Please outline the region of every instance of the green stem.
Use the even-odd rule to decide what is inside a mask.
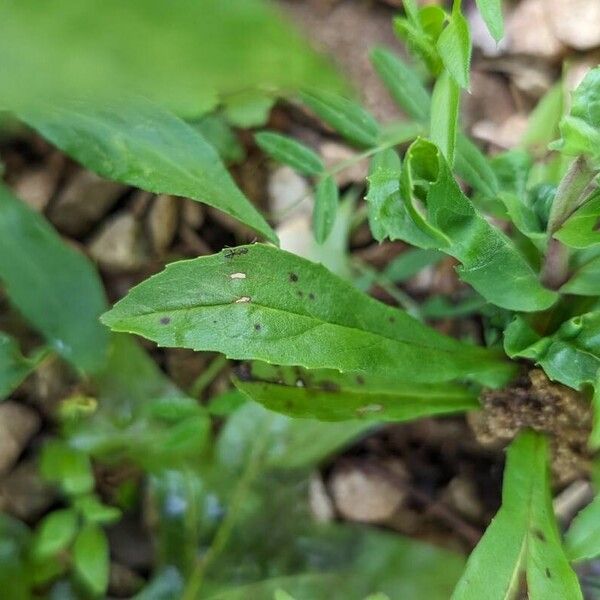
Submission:
[[[192,384],[189,390],[190,397],[199,398],[202,393],[212,382],[227,364],[228,360],[224,355],[218,355],[204,370],[195,380]]]
[[[242,504],[247,495],[249,488],[258,475],[261,469],[263,456],[269,441],[268,430],[271,425],[271,419],[267,419],[261,428],[257,431],[254,445],[245,468],[240,477],[231,497],[226,515],[220,525],[207,552],[196,564],[189,579],[181,600],[196,600],[199,596],[206,572],[218,556],[224,549],[229,541]]]

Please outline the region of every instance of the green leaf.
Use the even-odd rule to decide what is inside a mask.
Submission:
[[[431,99],[418,74],[397,56],[385,48],[375,48],[370,55],[372,64],[396,103],[405,111],[407,115],[424,123],[429,119]]]
[[[455,163],[454,167],[457,174],[473,187],[477,191],[489,198],[495,198],[499,191],[499,183],[489,160],[469,138],[458,131],[456,139],[455,158]]]
[[[366,196],[369,225],[374,238],[381,243],[385,238],[394,236],[395,229],[402,221],[404,212],[399,193],[399,181],[401,169],[401,161],[396,151],[392,149],[386,149],[378,152],[372,159],[369,167],[368,184],[368,191]]]
[[[19,386],[22,382],[42,361],[47,356],[48,352],[47,348],[42,348],[35,351],[32,356],[27,358],[22,355],[16,340],[10,336],[0,331],[0,400],[4,399],[15,389]]]
[[[94,486],[94,479],[89,458],[84,454],[71,448],[61,441],[53,440],[45,445],[41,454],[40,467],[41,476],[50,481],[60,484],[65,493],[72,495],[77,495],[91,492]]]
[[[377,144],[380,133],[379,125],[373,116],[357,103],[334,93],[318,92],[309,92],[301,94],[301,100],[318,116],[351,143],[364,147],[371,147]]]
[[[548,444],[544,437],[533,432],[523,432],[511,445],[507,453],[507,461],[504,480],[502,505],[483,537],[469,558],[466,569],[452,596],[453,600],[479,600],[483,598],[506,599],[515,598],[519,590],[520,574],[526,572],[530,600],[544,600],[550,598],[575,600],[583,598],[576,575],[571,568],[562,548],[560,537],[552,509],[548,464]]]
[[[468,22],[459,10],[453,10],[448,24],[441,33],[437,42],[437,48],[441,57],[443,64],[454,80],[461,88],[469,88],[470,65],[471,59],[471,41]]]
[[[388,263],[384,271],[385,277],[395,283],[400,283],[408,280],[417,274],[426,267],[439,262],[444,257],[443,253],[436,250],[426,250],[418,248],[412,248],[405,251]]]
[[[572,318],[564,322],[555,333],[546,337],[539,336],[523,317],[516,317],[506,329],[505,334],[504,346],[507,353],[511,358],[524,358],[534,361],[542,367],[550,379],[558,381],[574,389],[580,390],[586,385],[595,385],[600,366],[600,340],[597,333],[600,329],[600,312],[592,312]]]
[[[73,505],[74,509],[78,511],[86,522],[101,525],[113,524],[119,520],[121,516],[121,511],[116,507],[105,505],[95,495],[85,495],[74,499]]]
[[[266,245],[256,244],[227,249],[216,255],[171,264],[164,271],[136,287],[110,311],[102,317],[103,322],[115,330],[137,333],[164,345],[222,352],[232,359],[255,359],[278,364],[369,373],[396,381],[439,382],[470,375],[485,380],[499,381],[507,376],[511,369],[495,353],[457,342],[426,327],[403,312],[386,306],[370,298],[316,264]]]
[[[0,516],[0,554],[2,558],[0,562],[0,588],[5,591],[11,590],[8,600],[31,600],[34,575],[33,577],[30,559],[28,555],[31,541],[31,533],[25,524],[1,511]]]
[[[504,36],[504,28],[502,10],[502,0],[476,0],[477,6],[493,38],[498,41]]]
[[[319,181],[316,187],[315,200],[312,225],[316,242],[321,245],[327,240],[334,226],[339,200],[339,193],[336,181],[332,176],[328,175]]]
[[[561,139],[551,146],[569,156],[586,155],[596,162],[600,161],[600,67],[596,67],[588,72],[584,79],[572,94],[571,110],[562,120],[560,124]]]
[[[95,596],[103,596],[108,586],[109,570],[109,550],[108,543],[105,533],[95,525],[91,524],[85,526],[79,533],[74,542],[72,555],[74,572],[91,594]]]
[[[96,371],[105,363],[108,344],[108,333],[98,320],[106,305],[103,287],[94,267],[82,254],[65,244],[45,219],[22,202],[13,197],[7,189],[0,184],[0,279],[3,283],[8,297],[30,323],[42,333],[52,348],[79,369],[86,372]]]
[[[267,122],[272,108],[275,103],[276,99],[273,95],[258,91],[246,91],[227,96],[224,100],[224,105],[223,112],[229,123],[237,127],[246,129],[256,127],[262,127]]]
[[[340,78],[329,63],[312,50],[295,29],[269,4],[260,0],[231,0],[226,7],[218,0],[178,0],[168,6],[160,0],[62,0],[49,10],[40,11],[37,0],[24,0],[18,4],[3,0],[0,4],[0,54],[3,58],[3,68],[0,74],[1,103],[20,108],[43,101],[69,98],[84,94],[93,100],[108,97],[116,90],[126,90],[145,96],[184,117],[197,117],[218,102],[217,95],[232,95],[264,88],[287,91],[305,88],[340,90]]]
[[[402,177],[403,198],[414,224],[420,230],[420,236],[401,236],[405,241],[421,247],[438,249],[458,259],[462,264],[457,273],[487,300],[499,306],[513,310],[532,311],[542,310],[552,305],[558,297],[556,293],[546,289],[540,283],[536,273],[506,235],[487,221],[463,193],[451,174],[446,162],[435,146],[424,140],[418,140],[407,150]],[[425,215],[417,203],[423,203],[426,210]]]
[[[71,509],[54,510],[48,515],[38,524],[33,543],[32,550],[36,560],[41,560],[49,558],[66,549],[71,543],[75,536],[78,524],[77,513]]]
[[[259,147],[270,156],[277,161],[290,166],[299,172],[308,175],[318,175],[324,171],[324,166],[322,160],[314,151],[293,139],[277,133],[265,131],[255,135],[255,139]]]
[[[564,109],[564,93],[563,84],[559,82],[549,89],[538,103],[528,117],[527,127],[521,139],[520,146],[527,148],[532,148],[544,153],[546,153],[548,144],[555,139],[559,132],[559,125]]]
[[[264,462],[263,469],[310,469],[321,463],[334,453],[340,451],[369,431],[375,428],[376,424],[366,421],[323,422],[313,419],[293,419],[271,411],[256,402],[247,402],[227,420],[218,438],[215,451],[221,464],[235,471],[242,468],[246,462],[256,441],[256,432],[260,431],[266,437]]]
[[[439,147],[450,165],[453,166],[457,134],[460,97],[460,88],[447,71],[443,71],[434,87],[432,99],[430,134],[431,141]]]
[[[558,230],[554,233],[554,237],[567,246],[580,249],[598,245],[600,242],[600,194],[597,194],[572,214]]]
[[[245,150],[240,141],[231,127],[222,116],[215,114],[210,114],[197,121],[192,123],[192,126],[197,129],[210,145],[213,146],[225,163],[240,163],[245,157]]]
[[[581,265],[565,284],[560,288],[560,292],[564,294],[571,294],[585,296],[600,296],[600,255]]]
[[[416,419],[423,416],[461,412],[478,408],[477,395],[465,387],[449,384],[383,384],[372,378],[329,370],[312,371],[255,364],[251,373],[246,374],[235,382],[236,386],[251,398],[271,410],[297,418],[312,418],[324,421],[339,421],[355,419],[381,421],[403,421]]]
[[[101,106],[80,102],[45,107],[37,111],[23,112],[19,115],[55,145],[90,169],[109,179],[125,183],[156,193],[166,193],[195,199],[215,207],[244,223],[272,241],[277,242],[276,235],[256,209],[238,188],[220,160],[217,153],[204,139],[199,132],[172,114],[141,98],[132,98],[119,102],[112,102]]]
[[[600,495],[597,495],[592,502],[578,513],[571,524],[565,535],[565,540],[567,555],[571,561],[591,560],[600,555]]]

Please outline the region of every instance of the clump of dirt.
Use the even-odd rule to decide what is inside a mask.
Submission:
[[[482,396],[482,411],[469,414],[468,421],[478,441],[485,446],[497,447],[506,445],[522,430],[528,428],[547,434],[551,442],[552,460],[552,473],[556,483],[562,485],[590,472],[591,455],[587,447],[587,441],[592,425],[592,413],[590,404],[581,393],[556,383],[551,382],[541,370],[534,369],[510,387],[500,390],[487,391]]]

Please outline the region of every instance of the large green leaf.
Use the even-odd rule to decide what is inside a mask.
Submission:
[[[359,375],[344,374],[331,370],[310,371],[306,369],[278,367],[260,364],[253,366],[252,371],[241,376],[236,382],[236,386],[253,399],[271,410],[297,418],[313,418],[325,421],[334,421],[358,419],[369,421],[406,421],[429,415],[453,413],[476,409],[478,405],[476,393],[464,387],[450,384],[380,384],[377,380]]]
[[[0,0],[0,54],[3,58],[3,67],[0,73],[0,104],[15,107],[86,94],[93,100],[111,96],[115,90],[128,90],[145,96],[183,116],[197,116],[216,102],[216,94],[230,94],[262,88],[292,90],[307,87],[319,89],[339,90],[339,79],[331,67],[304,43],[296,31],[268,4],[260,0],[176,0],[166,3],[161,0],[61,0],[40,6],[39,0]]]
[[[560,537],[552,508],[548,464],[548,445],[546,439],[538,434],[529,431],[521,433],[508,450],[504,481],[502,506],[468,561],[466,570],[452,596],[453,600],[479,600],[483,598],[498,600],[515,598],[519,590],[521,572],[526,572],[529,600],[545,600],[550,598],[576,600],[583,597],[575,574],[571,568],[562,548]]]
[[[405,313],[375,301],[333,275],[321,266],[266,245],[256,244],[227,249],[216,255],[171,264],[161,273],[140,284],[103,317],[103,322],[115,330],[140,334],[164,345],[219,351],[234,359],[255,359],[278,364],[368,373],[393,381],[437,382],[470,376],[490,382],[500,382],[512,369],[493,352],[457,342],[421,324]]]
[[[0,331],[0,400],[6,398],[39,364],[47,354],[48,350],[44,348],[37,350],[31,357],[25,357],[22,355],[16,340],[10,336]]]
[[[395,232],[399,238],[423,248],[436,248],[458,259],[462,264],[458,271],[460,277],[475,288],[488,301],[504,308],[526,311],[536,311],[546,309],[556,301],[558,294],[544,288],[540,282],[537,274],[506,235],[489,222],[472,204],[462,191],[452,176],[445,160],[434,145],[424,140],[418,140],[408,149],[402,173],[402,196],[413,224],[419,233],[415,235],[407,228]],[[425,207],[425,212],[421,208],[421,202]]]
[[[565,321],[555,333],[546,337],[539,336],[523,317],[516,317],[506,330],[504,344],[507,354],[514,358],[525,358],[534,361],[542,367],[550,379],[558,381],[574,389],[581,389],[586,385],[594,385],[600,365],[600,338],[598,334],[600,327],[600,312],[591,312]]]
[[[74,102],[48,106],[34,111],[23,111],[20,116],[50,141],[88,168],[107,178],[129,184],[156,193],[165,193],[192,198],[218,208],[259,232],[272,241],[278,240],[275,234],[260,214],[234,183],[213,147],[207,143],[199,132],[169,112],[141,98],[130,98],[124,101],[107,103],[101,106],[87,102]]]
[[[11,301],[35,328],[39,330],[55,350],[79,369],[89,372],[101,368],[105,362],[108,343],[108,331],[97,321],[106,306],[103,288],[99,278],[91,263],[79,252],[64,244],[57,234],[44,218],[13,197],[7,189],[0,185],[0,278]]]
[[[572,522],[565,535],[566,550],[570,560],[575,561],[587,560],[595,558],[600,555],[600,495],[597,495],[591,503],[579,512]]]

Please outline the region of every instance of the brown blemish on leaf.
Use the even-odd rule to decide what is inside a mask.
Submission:
[[[323,390],[329,392],[337,392],[340,390],[340,386],[334,382],[329,380],[326,380],[319,382],[319,387]]]
[[[257,323],[254,325],[254,329],[257,331],[260,331],[262,327],[261,324]]]
[[[365,383],[365,380],[363,376],[359,375],[357,377],[356,375],[356,380],[357,384],[362,385],[366,384]]]
[[[391,316],[388,319],[388,321],[391,323],[395,323],[396,320],[395,317]]]
[[[291,272],[290,274],[289,272],[289,281],[293,283],[296,283],[298,280],[298,275],[295,273]]]
[[[309,299],[311,300],[315,300],[315,296],[314,293],[310,292],[308,295]]]
[[[301,299],[304,295],[304,294],[301,290],[299,290],[298,289],[297,294]]]
[[[167,316],[160,318],[160,324],[165,325],[166,325],[170,324],[171,320],[171,318]]]
[[[533,532],[536,538],[545,543],[547,541],[545,536],[543,532],[542,531],[538,529],[534,529]]]
[[[551,579],[551,572],[549,568],[547,566],[545,569],[545,574],[548,579]]]

